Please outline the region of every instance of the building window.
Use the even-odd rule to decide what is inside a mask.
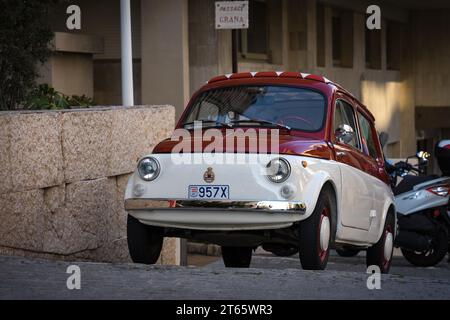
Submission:
[[[370,69],[381,69],[381,30],[376,29],[372,30],[365,28],[365,53],[366,67]]]
[[[400,63],[402,58],[403,44],[403,38],[404,40],[403,31],[404,33],[403,25],[400,23],[392,21],[388,21],[386,28],[386,65],[387,69],[392,70],[400,70]]]
[[[333,9],[332,20],[332,47],[333,65],[336,67],[345,67],[349,68],[353,67],[353,12],[347,10]]]
[[[317,54],[317,66],[321,67],[325,67],[325,7],[322,3],[317,5],[316,18],[316,32]]]
[[[290,51],[307,51],[307,10],[304,1],[288,1],[287,8],[288,13],[287,15],[289,35],[288,45]],[[306,61],[298,61],[300,65],[304,65]],[[302,60],[302,58],[299,59]]]
[[[249,0],[249,29],[241,29],[239,33],[239,50],[243,58],[252,59],[260,59],[267,60],[269,56],[269,31],[268,10],[268,6],[266,0]]]

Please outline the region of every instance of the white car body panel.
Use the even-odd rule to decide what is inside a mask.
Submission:
[[[343,164],[340,166],[341,170],[342,183],[344,187],[342,193],[341,210],[346,213],[342,215],[342,225],[359,229],[368,230],[370,226],[369,217],[369,213],[373,206],[373,191],[369,186],[371,185],[371,181],[373,177],[348,165]],[[360,214],[363,212],[368,214]]]
[[[367,246],[377,242],[382,233],[385,219],[388,209],[394,202],[394,198],[388,185],[371,175],[339,162],[303,156],[287,155],[270,155],[270,158],[282,157],[289,161],[292,171],[288,179],[282,183],[271,182],[263,173],[268,160],[260,163],[247,164],[174,164],[171,154],[152,154],[151,156],[157,159],[161,166],[161,172],[155,180],[149,182],[142,180],[136,171],[129,179],[124,199],[149,199],[188,200],[188,185],[207,185],[203,179],[203,175],[208,167],[212,167],[216,178],[211,185],[227,185],[231,188],[229,200],[238,201],[300,201],[305,203],[306,208],[303,214],[255,212],[229,212],[204,210],[200,213],[193,210],[176,210],[170,211],[149,209],[132,210],[128,212],[143,223],[160,226],[208,230],[238,230],[271,229],[287,227],[298,221],[306,219],[313,213],[320,191],[326,182],[331,183],[336,192],[337,206],[337,223],[336,242]],[[287,184],[296,190],[291,198],[286,199],[281,196],[280,189]],[[137,184],[141,185],[141,193],[138,197],[132,192]],[[308,166],[302,167],[302,161],[306,161]]]

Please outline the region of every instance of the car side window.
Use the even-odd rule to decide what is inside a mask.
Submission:
[[[333,133],[340,127],[338,126],[347,125],[353,129],[354,133],[352,140],[349,142],[347,144],[359,149],[359,144],[358,133],[354,111],[352,106],[348,103],[342,100],[337,100],[336,105],[334,119],[334,124]]]
[[[196,120],[199,121],[205,121],[209,120],[214,121],[218,121],[219,113],[219,108],[215,105],[214,104],[207,101],[202,101],[196,115],[192,114],[189,117],[186,122],[191,122]]]
[[[378,157],[377,150],[376,151],[375,141],[373,136],[373,132],[371,124],[359,111],[358,113],[358,119],[361,132],[361,140],[362,150],[365,154],[370,156],[375,159]]]

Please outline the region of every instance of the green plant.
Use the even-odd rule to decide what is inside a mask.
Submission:
[[[24,104],[24,108],[34,110],[56,110],[61,109],[82,108],[91,106],[95,104],[93,99],[86,97],[85,95],[81,96],[74,95],[72,96],[67,96],[57,91],[53,88],[46,84],[41,84],[41,85],[34,87],[29,94]]]
[[[94,105],[95,105],[95,103],[93,99],[88,97],[84,95],[80,96],[76,95],[72,95],[71,97],[68,97],[69,107],[88,107]]]
[[[38,63],[44,63],[51,53],[51,48],[48,43],[53,39],[53,34],[50,25],[49,11],[59,1],[55,0],[0,0],[0,109],[12,110],[20,107],[29,90],[33,88],[37,74],[37,67]]]

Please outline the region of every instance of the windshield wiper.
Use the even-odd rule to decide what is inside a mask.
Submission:
[[[184,123],[183,126],[195,125],[195,123],[200,122],[202,123],[202,127],[204,123],[212,123],[219,126],[232,128],[233,126],[229,123],[222,122],[213,120],[197,120],[199,121],[187,122],[189,123]]]
[[[264,124],[273,126],[286,129],[290,131],[292,129],[289,126],[266,120],[258,119],[250,119],[246,120],[235,120],[231,121],[232,124],[247,123],[253,123]]]

